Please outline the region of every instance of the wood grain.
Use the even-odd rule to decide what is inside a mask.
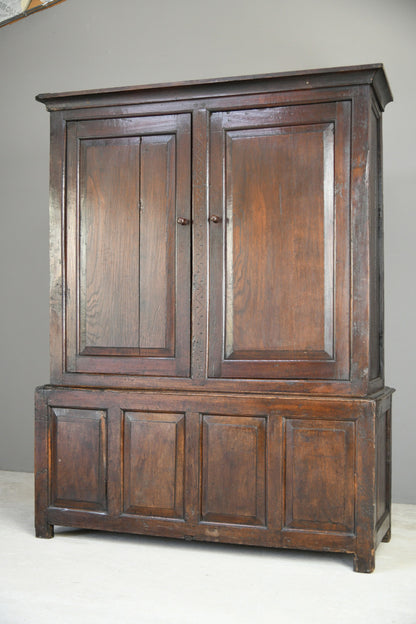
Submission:
[[[38,390],[37,435],[37,494],[36,519],[39,535],[50,538],[54,524],[181,538],[352,553],[358,570],[369,571],[374,563],[374,546],[390,535],[390,443],[391,389],[371,398],[354,398],[301,396],[188,394],[84,389],[63,389],[49,386]],[[107,463],[107,492],[112,492],[113,502],[99,512],[80,498],[99,499],[96,479],[87,474],[96,475],[100,414],[108,414],[107,445],[113,455]],[[53,458],[68,456],[70,446],[78,450],[83,475],[87,477],[87,484],[78,483],[69,468],[69,458],[60,473]],[[62,490],[70,504],[66,507],[53,504],[58,473]],[[42,450],[48,439],[52,442],[52,459],[50,471],[43,471],[43,463],[50,455]],[[62,425],[60,443],[66,451],[61,455],[56,453],[56,414]],[[78,427],[76,439],[67,432],[71,425]],[[122,494],[121,506],[117,504],[117,492]]]
[[[107,504],[107,494],[106,490],[107,476],[107,439],[106,410],[70,409],[57,408],[52,410],[52,443],[51,458],[53,478],[51,483],[52,491],[51,502],[53,506],[77,509],[100,511],[106,510]]]
[[[173,238],[170,234],[176,227],[179,214],[190,222],[190,137],[189,116],[172,116],[94,120],[70,123],[68,127],[67,157],[68,181],[66,190],[65,279],[66,370],[76,372],[189,376],[190,294],[190,227],[182,227]]]
[[[139,515],[183,518],[184,511],[184,415],[172,413],[154,413],[126,411],[124,415],[123,461],[124,471],[123,486],[124,496],[123,513]]]
[[[242,110],[213,114],[211,121],[211,166],[210,213],[221,217],[222,224],[210,224],[210,306],[209,329],[209,377],[276,379],[346,379],[349,374],[349,284],[350,249],[342,232],[349,231],[349,129],[349,104],[340,105],[329,104]]]
[[[270,352],[325,351],[325,338],[327,333],[332,351],[332,316],[333,268],[331,262],[325,267],[325,249],[332,260],[333,248],[333,235],[332,228],[325,234],[325,223],[333,223],[333,182],[328,179],[328,190],[324,183],[324,161],[330,174],[333,169],[333,157],[325,154],[323,135],[326,129],[318,126],[298,126],[280,129],[227,132],[227,169],[226,284],[226,356],[244,360],[245,352],[262,351],[262,359],[268,358]],[[324,201],[326,191],[330,196],[329,215],[325,220]],[[329,137],[325,143],[334,140],[329,128]],[[325,288],[325,277],[329,282],[329,287]],[[327,152],[331,148],[325,144]]]
[[[356,67],[198,82],[40,96],[51,111],[51,384],[36,392],[35,456],[36,488],[35,524],[38,537],[52,537],[54,524],[189,539],[351,553],[356,571],[373,571],[377,544],[391,537],[391,390],[384,387],[381,114],[391,95],[382,65]]]
[[[140,348],[163,349],[170,355],[174,355],[175,295],[175,238],[170,235],[175,221],[175,205],[176,183],[175,158],[176,148],[174,135],[162,136],[143,137],[142,144],[141,166],[140,235],[140,287],[139,291],[140,311]]]
[[[201,518],[205,521],[241,524],[257,524],[264,525],[266,521],[266,459],[265,436],[266,432],[265,419],[256,417],[204,415],[203,421],[202,442],[201,494],[202,498]]]
[[[138,206],[140,195],[140,137],[126,138],[106,138],[80,141],[80,178],[79,182],[80,204],[80,299],[79,303],[81,332],[80,341],[80,353],[91,347],[139,347],[139,308],[140,302],[138,290],[140,261],[139,257],[140,217]]]
[[[285,517],[285,527],[306,530],[336,531],[350,533],[354,532],[354,422],[332,422],[328,420],[317,421],[306,417],[301,419],[291,419],[286,422],[285,449],[285,490],[286,494]]]

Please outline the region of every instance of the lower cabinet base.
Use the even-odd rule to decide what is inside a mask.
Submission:
[[[354,557],[354,570],[361,572],[374,570],[376,546],[390,538],[391,389],[386,389],[375,396],[362,398],[337,398],[301,396],[185,394],[78,389],[43,386],[36,393],[35,469],[36,475],[36,536],[44,538],[53,537],[54,525],[206,541],[270,547],[351,553]]]

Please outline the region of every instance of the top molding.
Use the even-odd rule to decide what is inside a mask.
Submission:
[[[179,100],[236,95],[243,93],[277,92],[363,85],[367,84],[372,86],[382,110],[393,98],[382,64],[363,65],[267,74],[159,84],[70,92],[39,94],[36,99],[45,104],[49,111],[131,104],[161,102],[174,99]]]

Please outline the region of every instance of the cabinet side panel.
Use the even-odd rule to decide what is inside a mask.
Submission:
[[[391,504],[391,399],[389,404],[380,406],[377,414],[376,425],[376,516],[377,530],[383,522],[386,516],[390,516]]]
[[[66,184],[65,167],[66,129],[62,113],[54,112],[50,118],[50,185],[49,208],[49,250],[50,272],[50,328],[49,332],[50,338],[50,369],[51,381],[56,383],[61,380],[64,367],[65,352],[64,337],[64,316],[65,312],[63,295],[64,265],[64,232],[63,225],[65,188]]]
[[[370,182],[369,194],[370,246],[370,362],[369,371],[371,380],[383,375],[383,250],[383,221],[382,188],[381,153],[381,119],[378,112],[373,108],[371,115],[370,126],[369,178]]]

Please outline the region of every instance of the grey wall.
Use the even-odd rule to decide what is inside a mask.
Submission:
[[[384,115],[386,306],[386,381],[398,389],[394,399],[394,501],[416,503],[414,446],[416,437],[416,415],[411,407],[416,347],[413,326],[416,298],[413,276],[415,268],[415,192],[416,166],[414,102],[416,98],[416,2],[412,0],[297,0],[212,0],[203,3],[197,0],[69,0],[0,29],[0,212],[1,216],[0,243],[0,310],[1,352],[0,469],[31,471],[33,462],[33,387],[48,382],[48,117],[44,107],[33,100],[36,93],[73,90],[378,62],[384,62],[395,98]]]

